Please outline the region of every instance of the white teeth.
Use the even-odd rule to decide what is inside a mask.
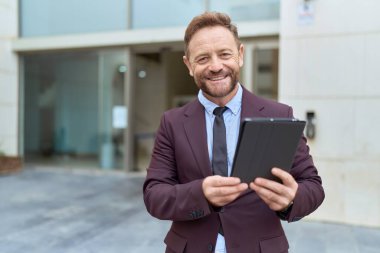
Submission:
[[[224,76],[220,76],[222,77],[218,77],[210,78],[211,81],[217,81],[221,80],[225,78]]]

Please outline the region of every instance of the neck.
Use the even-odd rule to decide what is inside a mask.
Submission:
[[[207,94],[203,92],[203,95],[209,100],[221,107],[223,107],[230,101],[231,101],[236,94],[238,90],[239,86],[240,85],[236,85],[235,87],[230,93],[223,97],[214,97],[210,96]]]

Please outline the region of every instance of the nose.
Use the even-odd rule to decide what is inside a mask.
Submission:
[[[217,57],[212,57],[209,67],[209,70],[213,72],[219,72],[223,69],[223,65],[221,59],[220,59]]]

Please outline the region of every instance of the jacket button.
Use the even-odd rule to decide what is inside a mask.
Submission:
[[[208,249],[211,253],[213,250],[213,246],[210,242],[210,244],[208,244]]]

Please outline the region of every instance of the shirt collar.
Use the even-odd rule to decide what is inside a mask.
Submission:
[[[233,114],[236,115],[240,112],[242,100],[242,95],[243,91],[241,86],[239,82],[238,85],[238,90],[234,97],[229,101],[226,105]],[[204,107],[207,113],[208,113],[213,116],[213,112],[216,107],[218,107],[219,106],[206,98],[203,94],[202,90],[199,90],[198,94],[198,98],[200,102]]]

